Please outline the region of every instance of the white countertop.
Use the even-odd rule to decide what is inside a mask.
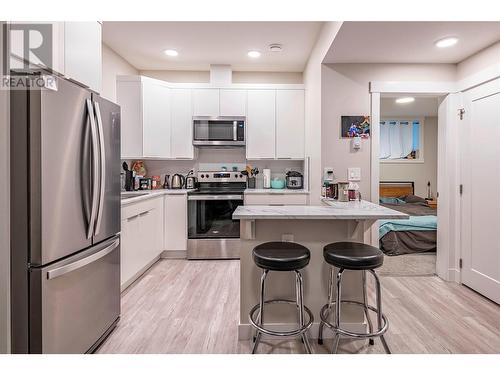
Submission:
[[[252,189],[249,188],[245,189],[244,194],[309,194],[309,191],[308,191],[304,189],[270,189],[272,188],[264,189]]]
[[[305,206],[301,205],[287,206],[238,206],[233,215],[233,219],[247,220],[262,219],[325,219],[348,220],[367,220],[390,219],[409,219],[408,215],[376,204],[366,201],[339,202],[335,201],[326,201],[324,206]]]
[[[122,192],[121,201],[122,206],[130,204],[139,202],[140,201],[149,199],[163,195],[182,195],[195,190],[196,189],[159,189],[155,190],[142,190],[126,192]],[[126,195],[126,199],[125,200],[124,195]]]

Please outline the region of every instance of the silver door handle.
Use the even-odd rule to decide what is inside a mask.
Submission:
[[[47,279],[53,279],[83,267],[96,261],[102,258],[110,253],[118,246],[120,242],[120,238],[117,238],[108,246],[98,252],[93,254],[89,256],[74,262],[54,269],[47,272]]]
[[[99,136],[100,163],[100,189],[99,202],[95,227],[95,231],[94,235],[98,235],[100,230],[100,223],[101,225],[103,207],[105,191],[105,184],[106,166],[104,138],[102,121],[99,104],[98,102],[94,101],[95,113],[96,117]]]
[[[243,195],[188,195],[188,200],[194,201],[207,200],[243,200]]]
[[[233,121],[233,140],[236,141],[237,141],[237,121]]]
[[[90,99],[86,99],[87,109],[89,119],[90,123],[91,132],[92,148],[92,179],[92,193],[91,210],[87,233],[87,239],[91,238],[94,232],[98,195],[98,191],[97,187],[99,163],[98,162],[98,147],[97,132],[93,108],[92,103]]]

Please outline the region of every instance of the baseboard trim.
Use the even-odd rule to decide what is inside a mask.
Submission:
[[[458,283],[460,283],[461,274],[459,269],[448,269],[448,281],[452,281]]]
[[[250,324],[243,324],[239,323],[238,326],[238,340],[241,341],[249,340],[253,337],[254,329]],[[361,322],[359,323],[345,323],[341,324],[341,328],[351,331],[358,332],[367,332],[367,326],[366,322]],[[281,331],[297,329],[296,324],[291,324],[275,323],[273,324],[265,324],[266,328],[273,330]],[[319,330],[319,322],[314,322],[308,332],[308,337],[312,339],[317,339]],[[333,333],[329,328],[325,328],[323,333],[323,337],[327,339],[333,338]],[[281,339],[278,337],[265,335],[266,340],[269,339]]]
[[[154,259],[149,262],[137,272],[128,280],[121,285],[121,294],[137,280],[150,268],[160,259],[160,256],[156,256]]]
[[[185,250],[166,250],[161,253],[160,257],[164,259],[186,259],[187,257],[187,251]]]

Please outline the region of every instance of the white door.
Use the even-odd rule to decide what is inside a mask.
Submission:
[[[151,157],[170,158],[171,154],[170,143],[170,123],[171,119],[170,108],[170,89],[161,83],[147,80],[143,82],[143,149],[144,156]]]
[[[277,90],[276,95],[276,157],[286,159],[300,159],[304,158],[304,135],[305,125],[304,102],[304,90]]]
[[[206,116],[215,117],[219,116],[219,89],[194,89],[192,95],[193,93],[193,116]]]
[[[496,142],[500,137],[500,119],[498,112],[500,105],[500,79],[475,88],[466,93],[465,100],[465,124],[468,134],[464,137],[462,216],[462,282],[495,302],[500,303],[500,242],[497,237],[500,232],[500,196],[498,192],[498,187],[500,183],[500,148]]]
[[[248,90],[247,97],[246,152],[248,159],[275,159],[276,139],[276,107],[275,103],[276,97],[276,90]]]
[[[192,104],[191,89],[171,89],[171,157],[178,159],[194,159],[194,150],[192,142],[192,132],[193,128],[192,113]]]
[[[247,91],[245,90],[225,89],[221,89],[219,94],[220,96],[220,116],[246,116],[246,105]]]
[[[64,34],[65,76],[79,82],[97,92],[101,92],[102,68],[102,51],[101,24],[95,21],[93,22],[65,22],[64,29]]]

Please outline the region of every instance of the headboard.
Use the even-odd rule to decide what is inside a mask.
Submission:
[[[379,197],[397,197],[409,195],[409,194],[414,195],[414,181],[381,181],[379,184]]]

